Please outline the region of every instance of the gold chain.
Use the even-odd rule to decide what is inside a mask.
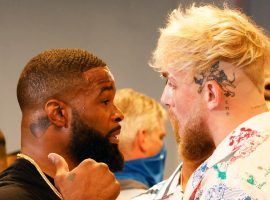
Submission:
[[[30,162],[37,170],[41,176],[47,184],[60,199],[63,200],[63,198],[61,194],[60,193],[48,179],[44,173],[42,171],[36,162],[30,157],[24,154],[19,153],[18,155],[17,153],[17,156],[18,158],[22,158]]]

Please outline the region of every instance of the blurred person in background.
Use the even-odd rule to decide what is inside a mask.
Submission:
[[[120,123],[122,127],[120,137],[119,149],[123,153],[125,162],[123,171],[114,173],[120,183],[121,191],[118,200],[123,200],[130,199],[146,190],[159,182],[163,180],[164,167],[166,154],[164,143],[166,121],[167,117],[165,109],[155,100],[147,96],[132,89],[121,89],[116,92],[115,101],[115,105],[121,110],[125,117],[125,119]]]

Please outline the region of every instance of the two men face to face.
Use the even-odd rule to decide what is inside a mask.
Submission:
[[[119,123],[123,118],[123,116],[113,103],[115,92],[115,82],[112,75],[107,67],[100,67],[89,70],[84,73],[84,77],[89,83],[89,87],[83,89],[74,103],[72,126],[72,135],[69,146],[69,150],[74,159],[78,163],[89,157],[99,162],[104,162],[109,165],[110,169],[114,171],[120,170],[123,165],[123,158],[118,148],[118,136],[121,128]],[[205,122],[203,110],[203,103],[199,97],[196,86],[192,81],[193,80],[189,73],[185,72],[178,72],[172,69],[169,69],[164,73],[168,81],[164,89],[161,101],[168,107],[169,111],[175,115],[179,125],[180,143],[180,151],[183,157],[190,160],[200,160],[210,153],[214,148],[214,143],[210,135],[209,128]]]
[[[115,80],[107,67],[99,67],[86,71],[83,76],[88,83],[88,87],[83,87],[77,95],[71,101],[72,108],[71,137],[68,146],[68,150],[74,161],[78,164],[86,158],[91,158],[97,161],[106,163],[112,171],[119,171],[123,166],[123,157],[118,148],[118,136],[121,128],[119,123],[123,118],[122,113],[118,110],[113,101],[115,96]],[[149,146],[149,156],[154,156],[159,152],[163,145],[163,138],[165,134],[165,127],[161,126],[153,130],[151,134],[148,134]]]

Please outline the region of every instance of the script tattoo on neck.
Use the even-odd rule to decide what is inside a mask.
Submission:
[[[233,80],[229,80],[228,77],[223,70],[219,68],[219,61],[216,62],[216,63],[212,65],[210,69],[205,71],[194,77],[194,79],[195,83],[199,85],[198,92],[199,93],[201,93],[206,82],[209,81],[215,80],[220,86],[223,91],[224,95],[227,97],[232,96],[230,97],[234,97],[235,96],[235,92],[232,90],[236,88],[235,84],[234,86],[235,79],[235,75],[233,72]]]
[[[50,121],[48,117],[42,117],[38,119],[37,122],[35,122],[31,123],[29,128],[30,128],[31,133],[36,137],[41,137],[41,136],[46,129],[50,126]]]

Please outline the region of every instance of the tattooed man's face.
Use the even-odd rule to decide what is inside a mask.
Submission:
[[[178,121],[179,129],[180,143],[179,143],[182,156],[190,160],[197,160],[202,158],[212,152],[215,147],[213,140],[210,133],[209,127],[205,121],[206,117],[206,112],[207,107],[204,102],[201,93],[198,93],[198,87],[195,82],[191,72],[182,71],[180,72],[170,68],[162,74],[167,80],[161,99],[162,103],[165,104],[170,112],[174,113]]]
[[[179,122],[179,133],[180,135],[184,134],[185,125],[188,119],[194,114],[194,110],[201,106],[201,95],[197,91],[197,86],[194,82],[192,78],[191,73],[182,71],[180,72],[173,70],[175,69],[168,68],[168,70],[162,74],[167,79],[166,83],[161,99],[162,103],[166,105],[169,110],[175,115]]]

